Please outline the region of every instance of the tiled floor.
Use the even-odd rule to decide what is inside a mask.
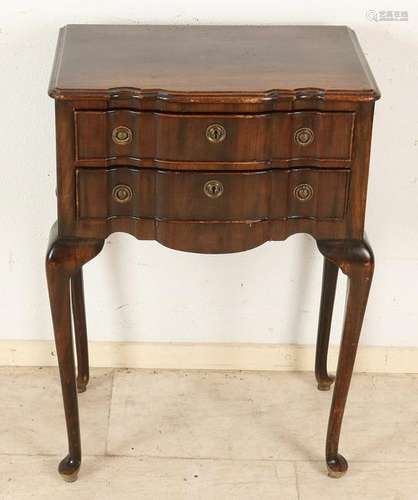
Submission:
[[[331,394],[317,391],[312,373],[300,373],[124,370],[95,369],[87,393],[79,395],[84,459],[78,482],[69,484],[62,481],[56,471],[57,463],[67,450],[59,382],[56,368],[0,368],[0,500],[42,499],[195,500],[316,500],[418,500],[418,375],[358,375],[354,377],[342,433],[341,450],[348,460],[350,468],[346,476],[338,480],[327,478],[323,457],[324,442]]]

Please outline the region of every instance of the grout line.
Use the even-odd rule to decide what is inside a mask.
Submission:
[[[109,401],[109,406],[107,420],[107,426],[105,443],[104,456],[108,456],[108,443],[110,428],[110,422],[112,405],[115,377],[115,373],[117,369],[114,368],[112,371],[112,379],[110,396]]]
[[[297,495],[297,499],[300,500],[299,480],[298,473],[297,462],[294,462],[293,465],[295,476],[295,483]]]

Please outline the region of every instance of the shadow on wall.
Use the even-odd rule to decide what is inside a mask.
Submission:
[[[106,290],[106,305],[102,313],[110,320],[101,324],[106,328],[116,327],[122,338],[113,338],[122,341],[207,342],[302,343],[304,321],[306,326],[306,308],[310,317],[315,316],[309,343],[315,343],[317,314],[311,311],[319,300],[321,283],[317,273],[320,256],[314,239],[307,235],[296,235],[283,242],[271,242],[243,253],[216,255],[201,255],[164,249],[156,243],[139,242],[129,235],[114,235],[109,238],[99,259],[100,283],[86,275],[86,300],[92,302],[95,298],[94,288],[104,286]],[[101,338],[114,337],[110,331],[101,333]],[[101,306],[96,303],[92,309],[100,310]],[[92,313],[90,324],[94,328]],[[316,295],[312,305],[312,293]],[[99,289],[97,293],[102,298],[102,293]]]

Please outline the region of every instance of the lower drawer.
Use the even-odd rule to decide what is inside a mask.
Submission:
[[[344,217],[347,203],[350,170],[330,170],[306,168],[283,170],[269,170],[254,172],[200,172],[168,171],[119,167],[110,169],[82,168],[77,170],[76,196],[77,218],[82,219],[110,219],[115,217],[148,218],[171,220],[234,221],[297,218],[324,219],[340,219]]]

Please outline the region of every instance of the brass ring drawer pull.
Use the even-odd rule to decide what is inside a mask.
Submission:
[[[213,143],[221,143],[226,137],[226,131],[225,127],[220,124],[215,123],[208,126],[206,130],[206,136],[209,141]]]
[[[115,128],[114,128],[112,132],[112,138],[113,142],[119,145],[126,145],[132,142],[132,130],[129,128],[125,126],[119,126]]]
[[[314,139],[314,133],[312,129],[305,127],[301,128],[299,128],[294,134],[294,139],[297,144],[301,146],[306,146],[312,143]]]
[[[213,199],[213,198],[217,198],[221,196],[222,195],[224,191],[224,187],[222,183],[220,181],[216,180],[210,180],[205,183],[204,188],[205,189],[203,189],[206,196]]]
[[[309,184],[304,183],[296,186],[293,191],[294,197],[298,200],[302,202],[304,202],[310,200],[313,196],[314,192],[313,187]]]
[[[119,184],[114,187],[112,191],[112,196],[115,201],[119,203],[126,203],[130,201],[131,200],[133,196],[133,192],[131,187],[127,185],[121,184]]]

